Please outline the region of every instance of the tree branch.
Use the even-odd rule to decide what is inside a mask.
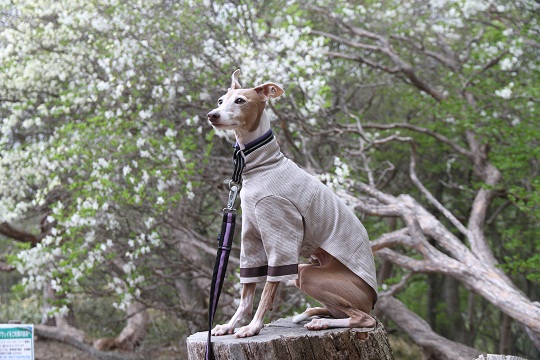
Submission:
[[[410,270],[414,272],[421,273],[442,273],[441,264],[434,264],[426,260],[420,260],[411,258],[396,251],[387,248],[383,248],[374,252],[374,254],[384,260],[389,261],[397,265]]]
[[[468,150],[464,148],[445,136],[431,130],[418,126],[410,124],[404,123],[380,124],[372,123],[363,124],[364,129],[365,128],[377,129],[381,130],[400,129],[405,129],[430,136],[454,149],[455,151],[469,159],[473,160],[473,154]]]
[[[353,26],[325,10],[319,7],[311,7],[316,11],[323,14],[332,20],[351,34],[376,41],[378,45],[371,45],[362,43],[324,32],[315,30],[310,31],[315,35],[320,35],[339,42],[344,45],[357,49],[380,52],[389,57],[392,62],[396,65],[398,71],[403,73],[409,80],[412,84],[438,101],[444,100],[445,96],[439,91],[425,81],[419,78],[411,65],[403,60],[392,48],[389,41],[386,37],[380,35],[359,27]],[[364,58],[357,55],[354,59],[346,55],[338,53],[329,53],[328,56],[347,58],[351,60],[364,62],[368,65],[381,69],[381,65],[372,61],[368,61]]]
[[[495,193],[493,189],[501,180],[502,176],[499,170],[488,161],[488,147],[480,144],[476,136],[472,132],[468,131],[466,137],[473,154],[473,171],[479,178],[485,182],[488,187],[479,189],[473,201],[468,221],[468,230],[470,233],[469,240],[473,253],[481,259],[496,267],[497,262],[486,240],[485,235],[484,228],[487,216],[487,212]]]
[[[0,223],[0,234],[1,234],[12,239],[20,242],[29,243],[34,246],[41,242],[47,234],[44,233],[37,235],[32,234],[15,228],[6,222],[2,222],[4,223]]]
[[[475,358],[482,353],[478,350],[467,346],[463,344],[446,339],[433,331],[427,322],[417,315],[409,310],[405,305],[395,298],[391,296],[380,296],[375,308],[381,311],[393,321],[411,337],[412,341],[423,349],[425,358],[432,358],[442,360],[469,360]]]
[[[10,272],[15,270],[15,267],[6,263],[2,261],[0,261],[0,271],[6,272]]]
[[[348,203],[351,207],[359,209],[362,212],[369,215],[387,217],[401,217],[402,212],[399,206],[394,204],[388,205],[383,204],[379,202],[370,201],[369,198],[363,201],[353,196],[342,190],[337,191],[338,196]]]
[[[354,55],[337,52],[328,52],[327,55],[331,57],[354,61],[363,63],[371,67],[379,69],[391,74],[397,73],[401,70],[397,67],[392,68],[381,64],[377,62],[370,60],[360,55],[356,54]]]
[[[329,33],[322,31],[315,30],[311,30],[310,33],[316,35],[322,36],[348,46],[361,49],[378,52],[381,52],[381,48],[377,46],[373,45],[366,44],[351,40]]]
[[[392,38],[405,42],[410,45],[419,52],[425,54],[425,55],[434,59],[453,71],[456,72],[460,70],[460,66],[457,62],[453,56],[451,58],[447,53],[446,56],[442,54],[425,48],[425,46],[404,35],[392,35]]]
[[[380,297],[385,296],[393,296],[400,291],[405,287],[408,281],[415,273],[411,271],[412,272],[407,272],[400,280],[399,282],[393,285],[386,290],[382,292],[378,293]]]
[[[411,145],[411,156],[409,170],[410,168],[410,177],[412,181],[415,185],[422,193],[432,205],[433,205],[465,236],[470,236],[469,232],[461,222],[445,207],[436,199],[422,183],[419,179],[416,173],[416,159],[417,157],[416,146],[413,142]]]
[[[408,228],[403,228],[390,233],[386,233],[382,235],[377,239],[371,241],[371,248],[374,252],[384,248],[392,247],[398,245],[405,245],[409,246],[414,247],[414,245],[409,234]]]

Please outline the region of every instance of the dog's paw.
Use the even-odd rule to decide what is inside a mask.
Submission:
[[[311,317],[309,315],[305,313],[301,313],[293,317],[292,320],[293,323],[299,323]]]
[[[336,327],[332,324],[332,320],[324,318],[314,318],[308,323],[303,326],[309,330],[320,330],[327,329],[332,327]]]
[[[236,338],[240,338],[251,337],[259,334],[260,331],[262,327],[253,325],[249,325],[239,328],[234,335]]]
[[[223,324],[225,325],[218,325],[213,328],[215,329],[212,329],[211,334],[214,336],[219,336],[231,334],[234,332],[234,328],[228,326],[228,324]]]

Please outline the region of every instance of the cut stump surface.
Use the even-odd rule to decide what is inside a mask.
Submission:
[[[359,329],[340,328],[315,331],[308,330],[303,326],[306,322],[298,324],[293,323],[291,318],[285,318],[266,325],[257,336],[246,338],[236,338],[232,335],[212,337],[213,349],[217,360],[249,360],[253,359],[270,360],[276,359],[283,360],[338,360],[394,360],[385,329],[378,319],[375,329],[370,331]],[[188,360],[204,360],[207,332],[199,332],[187,338]]]

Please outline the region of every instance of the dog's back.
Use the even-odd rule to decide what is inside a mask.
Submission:
[[[268,221],[276,222],[275,216],[283,216],[282,210],[276,207],[293,206],[291,213],[296,210],[302,217],[302,223],[286,217],[278,220],[280,227],[279,232],[284,234],[303,233],[298,236],[288,236],[279,240],[279,251],[287,254],[296,251],[296,255],[308,258],[319,247],[336,258],[367,283],[376,291],[375,266],[366,230],[354,213],[339,197],[317,179],[300,168],[280,152],[279,146],[275,140],[246,156],[246,168],[244,172],[244,183],[241,195],[243,214],[243,243],[247,240],[261,237],[260,228]],[[295,239],[301,236],[301,242],[298,255],[298,244],[289,243],[288,239]],[[263,201],[269,204],[274,202],[275,206],[264,206],[263,211],[259,205]],[[258,239],[264,243],[264,239]]]

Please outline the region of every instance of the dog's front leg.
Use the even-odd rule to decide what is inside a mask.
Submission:
[[[219,325],[215,326],[212,330],[212,335],[219,336],[233,333],[236,325],[240,319],[241,319],[246,315],[251,315],[253,307],[254,297],[255,292],[256,288],[256,283],[249,283],[243,285],[239,307],[231,319],[227,324]]]
[[[250,324],[241,328],[235,333],[235,337],[239,338],[242,337],[248,337],[253,336],[258,334],[263,327],[264,318],[268,310],[272,309],[274,301],[278,288],[279,282],[266,282],[261,298],[258,308],[255,315]]]

